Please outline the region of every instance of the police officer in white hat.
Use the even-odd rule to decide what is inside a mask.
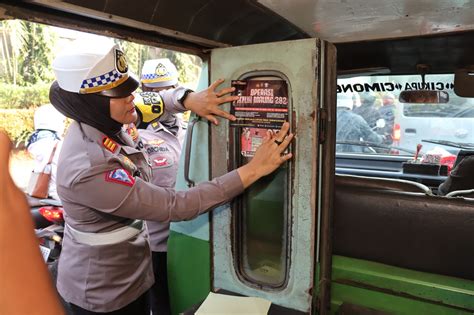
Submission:
[[[162,90],[178,86],[178,79],[179,75],[175,65],[167,58],[160,59],[146,60],[143,66],[142,71],[141,77],[142,89],[144,91],[151,91],[158,92]]]
[[[147,152],[135,146],[136,142],[122,129],[122,125],[134,122],[137,117],[131,93],[138,87],[138,82],[129,72],[125,56],[117,45],[109,44],[101,46],[81,45],[61,54],[54,60],[53,65],[57,80],[50,88],[50,102],[66,116],[74,120],[67,132],[58,164],[57,185],[59,195],[64,207],[66,224],[61,257],[59,264],[57,288],[62,297],[69,302],[74,314],[149,314],[146,295],[154,281],[149,244],[142,220],[167,222],[175,220],[191,219],[217,205],[228,201],[261,177],[269,174],[290,158],[292,154],[282,154],[292,139],[292,134],[287,136],[289,126],[286,122],[278,134],[268,133],[263,143],[249,163],[209,182],[205,182],[187,191],[180,192],[150,184],[151,172]],[[237,97],[224,96],[233,90],[228,88],[215,92],[216,87],[224,80],[218,80],[207,89],[196,93],[180,88],[159,92],[163,102],[171,106],[187,108],[217,124],[216,115],[233,119],[229,114],[217,108],[221,103],[232,101]]]
[[[157,92],[178,87],[178,73],[174,64],[167,58],[145,61],[142,71],[141,80],[141,85],[143,92],[136,96],[135,103],[139,117],[138,132],[151,161],[152,175],[151,182],[157,186],[171,188],[175,187],[179,161],[181,153],[183,136],[185,132],[181,119],[173,113],[176,109],[179,112],[185,111],[184,107],[175,108],[165,105]],[[153,314],[167,315],[171,313],[169,298],[167,271],[167,245],[170,223],[166,222],[146,221],[146,225],[149,236],[149,240],[152,253],[153,269],[155,278],[155,282],[149,292],[150,296],[150,304]],[[153,106],[162,109],[158,111],[152,111]]]

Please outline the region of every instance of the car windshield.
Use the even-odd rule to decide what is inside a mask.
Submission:
[[[395,76],[391,75],[363,76],[339,79],[337,83],[337,114],[336,153],[407,155],[411,155],[421,147],[421,154],[434,151],[455,154],[462,148],[472,149],[474,141],[474,98],[463,98],[456,95],[453,90],[454,74],[446,75],[427,75],[423,87],[421,75],[413,75]],[[429,90],[444,91],[449,94],[449,102],[441,104],[423,104],[400,103],[398,99],[401,92],[405,90],[420,90],[424,88]]]

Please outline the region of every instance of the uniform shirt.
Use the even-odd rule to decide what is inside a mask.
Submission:
[[[177,118],[175,124],[178,129],[176,135],[159,123],[154,128],[151,124],[145,129],[140,129],[139,133],[144,145],[144,147],[149,156],[152,170],[152,183],[158,186],[166,188],[175,188],[179,160],[181,154],[182,144],[178,135],[181,131],[181,126]],[[169,222],[163,222],[147,221],[146,224],[148,231],[151,250],[158,252],[167,252],[167,242],[169,234]]]
[[[149,124],[146,129],[136,129],[135,125],[128,126],[127,131],[130,134],[139,134],[140,138],[143,142],[146,151],[149,156],[150,162],[152,169],[152,183],[158,186],[166,188],[175,188],[179,160],[185,135],[185,127],[181,117],[181,113],[187,110],[180,102],[165,102],[163,112],[159,119]],[[166,222],[147,221],[146,224],[149,235],[150,246],[153,252],[166,252],[170,223]],[[141,93],[136,95],[136,102],[143,102]]]
[[[59,160],[57,181],[58,191],[64,207],[66,224],[79,231],[97,233],[112,231],[129,224],[132,218],[166,222],[191,219],[213,207],[225,203],[243,191],[243,186],[237,171],[233,171],[209,182],[202,183],[186,191],[177,192],[172,189],[159,187],[148,182],[151,177],[151,171],[146,153],[136,149],[132,138],[125,132],[119,135],[125,145],[112,142],[98,130],[90,126],[74,122],[70,127],[64,141]],[[135,300],[150,288],[154,282],[150,250],[145,229],[133,238],[119,244],[95,246],[85,245],[74,240],[66,225],[63,243],[63,247],[59,263],[57,289],[64,299],[85,309],[96,312],[109,312],[122,308]]]

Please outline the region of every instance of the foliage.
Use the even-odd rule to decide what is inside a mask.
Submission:
[[[13,142],[18,146],[24,146],[29,136],[34,130],[34,124],[33,119],[35,107],[29,109],[0,109],[0,129],[4,130]]]
[[[1,59],[0,72],[3,78],[2,82],[26,86],[38,83],[51,82],[54,78],[51,66],[52,58],[52,47],[55,47],[57,34],[49,27],[40,24],[16,20],[10,20],[8,21],[1,21],[0,28],[1,37],[0,44],[0,55]]]
[[[196,56],[188,54],[176,52],[170,50],[166,50],[162,49],[160,58],[168,58],[174,63],[178,70],[179,74],[179,82],[185,85],[196,84],[199,78],[200,71],[202,64],[202,62],[200,58]]]
[[[21,55],[19,66],[20,71],[23,75],[23,80],[19,83],[23,85],[30,85],[45,82],[51,82],[54,78],[51,65],[52,61],[52,56],[51,47],[54,47],[56,38],[49,28],[40,24],[23,21],[21,22],[22,32],[21,36],[22,40]]]
[[[0,108],[11,109],[26,109],[32,106],[38,106],[44,104],[49,103],[49,92],[50,84],[39,84],[32,86],[25,86],[25,87],[9,84],[0,83]]]
[[[155,47],[151,47],[117,39],[114,41],[120,45],[126,55],[130,70],[134,73],[141,75],[141,70],[145,61],[149,59],[168,58],[175,64],[179,73],[179,81],[181,84],[189,86],[196,85],[198,80],[202,63],[201,59],[196,56]]]
[[[3,82],[6,83],[16,84],[19,78],[18,69],[18,64],[21,45],[20,34],[22,30],[21,26],[21,22],[17,20],[5,20],[0,22],[1,31],[0,50],[1,56],[2,58],[0,66],[0,72],[3,78]]]

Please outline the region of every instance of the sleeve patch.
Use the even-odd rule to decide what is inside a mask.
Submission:
[[[128,186],[133,186],[135,182],[134,178],[129,172],[124,169],[120,168],[121,169],[116,169],[105,173],[105,180],[109,182],[112,182]]]

